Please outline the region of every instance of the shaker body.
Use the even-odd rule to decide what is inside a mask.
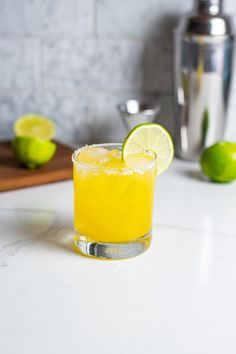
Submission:
[[[176,31],[174,38],[174,101],[176,130],[176,152],[179,157],[189,160],[198,160],[204,148],[223,138],[231,78],[233,55],[234,37],[229,35],[221,36],[189,35]]]

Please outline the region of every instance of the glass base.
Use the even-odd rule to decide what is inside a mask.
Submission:
[[[104,259],[116,260],[120,259],[124,259],[137,256],[141,254],[146,251],[149,247],[151,242],[152,235],[149,233],[141,237],[131,241],[120,243],[107,243],[94,241],[90,239],[83,235],[81,235],[75,232],[74,237],[75,250],[80,253],[86,256],[95,258]]]

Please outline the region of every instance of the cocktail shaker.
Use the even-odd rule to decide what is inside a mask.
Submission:
[[[174,90],[175,131],[176,153],[181,158],[189,160],[198,160],[204,148],[223,138],[224,132],[232,71],[234,40],[234,35],[230,18],[222,13],[222,0],[199,0],[195,2],[195,9],[181,20],[174,34],[173,86]]]

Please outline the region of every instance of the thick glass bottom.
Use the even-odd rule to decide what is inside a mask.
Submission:
[[[138,238],[131,241],[119,243],[107,243],[94,241],[89,239],[85,236],[75,232],[74,237],[75,250],[80,253],[86,256],[95,258],[104,259],[116,260],[120,259],[124,259],[137,256],[141,254],[146,251],[149,247],[151,242],[151,232],[143,236]]]

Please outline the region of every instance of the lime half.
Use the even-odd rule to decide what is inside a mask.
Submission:
[[[122,158],[125,160],[128,155],[133,154],[143,153],[145,151],[151,151],[155,153],[156,157],[156,174],[159,175],[167,169],[171,162],[173,158],[174,154],[174,150],[173,143],[171,137],[165,128],[158,124],[150,123],[145,124],[141,124],[135,127],[128,135],[125,140],[123,144],[122,151]]]
[[[55,132],[56,130],[55,125],[52,120],[46,117],[40,115],[34,114],[29,114],[19,117],[14,124],[14,132],[16,136],[22,136],[27,137],[25,136],[35,137],[46,140],[50,140],[55,136]]]
[[[16,157],[22,164],[28,168],[32,169],[43,165],[51,160],[55,153],[57,147],[55,143],[37,138],[33,137],[15,137],[12,142],[12,148],[14,153]]]

